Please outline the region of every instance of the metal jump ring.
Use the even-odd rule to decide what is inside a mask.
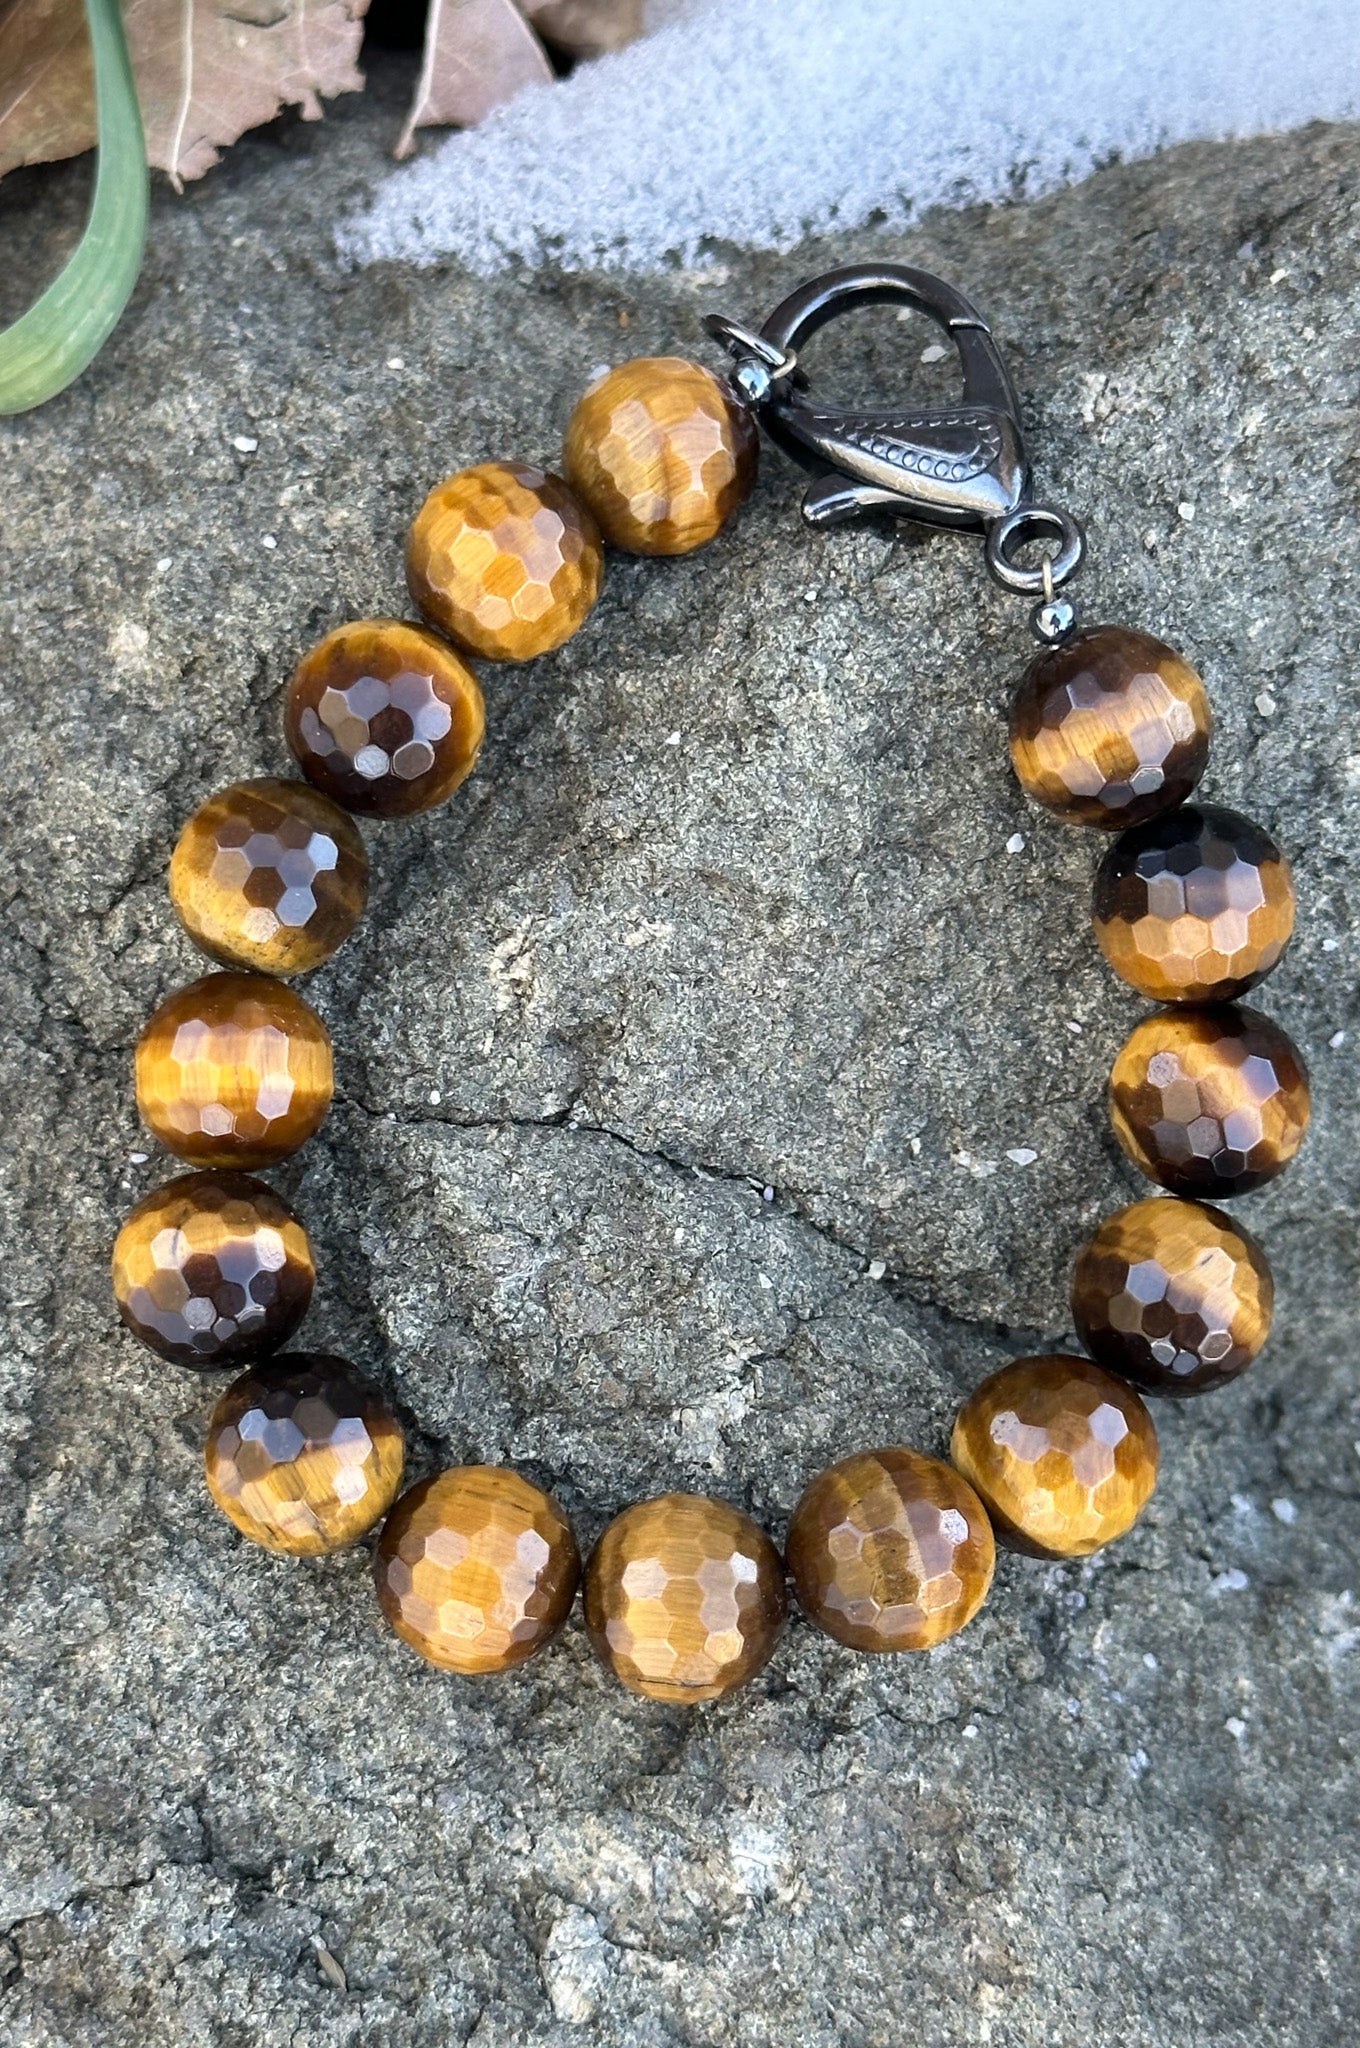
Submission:
[[[985,562],[994,579],[1008,590],[1023,595],[1051,597],[1052,591],[1067,582],[1080,566],[1085,552],[1085,539],[1079,523],[1063,510],[1034,505],[1023,505],[988,527],[985,545]],[[1057,548],[1041,567],[1024,568],[1012,559],[1015,549],[1040,539],[1057,540]]]
[[[703,320],[705,330],[735,355],[753,356],[765,365],[773,381],[790,375],[796,370],[798,358],[793,350],[776,346],[760,334],[722,315],[709,315]]]

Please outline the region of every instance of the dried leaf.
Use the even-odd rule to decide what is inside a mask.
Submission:
[[[0,0],[0,175],[23,164],[45,162],[92,148],[95,137],[95,96],[90,44],[80,0]]]
[[[413,103],[394,153],[400,158],[411,153],[415,129],[429,125],[473,125],[528,84],[550,80],[553,74],[542,47],[512,0],[430,0],[423,64]]]
[[[169,172],[175,183],[201,176],[244,131],[272,119],[287,105],[297,105],[306,119],[321,118],[321,97],[363,88],[356,64],[367,0],[125,0],[123,18],[145,129],[149,162]],[[0,95],[0,173],[16,164],[75,154],[94,145],[93,94],[79,0],[0,0]]]
[[[538,33],[549,43],[575,57],[590,58],[621,48],[640,34],[643,26],[643,0],[521,0],[522,9]]]
[[[272,119],[286,105],[298,105],[305,120],[322,117],[321,97],[362,89],[363,79],[356,65],[367,0],[125,0],[124,15],[146,130],[149,161],[176,181],[199,177],[219,159],[220,150],[250,128]]]

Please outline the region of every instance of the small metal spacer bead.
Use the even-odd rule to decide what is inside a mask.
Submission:
[[[1041,642],[1050,645],[1059,645],[1070,636],[1076,625],[1076,609],[1071,600],[1063,597],[1053,597],[1041,601],[1031,612],[1030,622],[1032,631]]]
[[[730,372],[730,380],[742,402],[752,409],[759,408],[768,398],[773,385],[773,378],[770,367],[753,356],[740,359]]]

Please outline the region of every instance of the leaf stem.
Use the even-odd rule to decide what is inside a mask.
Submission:
[[[98,140],[96,182],[89,216],[82,239],[59,275],[26,313],[0,333],[0,414],[15,414],[38,406],[67,387],[90,363],[122,315],[140,270],[147,215],[149,178],[141,119],[117,0],[84,0],[94,62]]]

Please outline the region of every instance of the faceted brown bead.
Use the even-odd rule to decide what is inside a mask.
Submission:
[[[734,401],[718,378],[698,364],[674,356],[631,360],[602,376],[581,398],[569,423],[564,444],[564,465],[569,481],[593,513],[606,540],[620,549],[643,555],[682,555],[712,540],[750,493],[758,470],[758,435],[752,416]]]
[[[594,518],[558,477],[524,465],[488,463],[449,476],[430,493],[411,527],[407,551],[407,580],[413,599],[428,620],[466,650],[492,660],[524,661],[559,647],[578,630],[596,602],[603,580],[603,551]]]
[[[358,923],[368,896],[368,862],[361,838],[346,812],[306,783],[263,778],[233,785],[209,798],[184,825],[170,863],[171,898],[188,932],[205,951],[229,964],[279,976],[305,972],[327,960]]]
[[[166,1148],[193,1164],[256,1167],[272,1163],[295,1151],[319,1127],[329,1106],[333,1085],[331,1041],[324,1025],[307,1003],[286,985],[259,975],[225,972],[204,977],[166,999],[145,1026],[136,1047],[136,1087],[139,1112]]]
[[[1159,1011],[1136,1026],[1113,1064],[1110,1087],[1111,1117],[1116,1136],[1133,1163],[1149,1177],[1178,1194],[1225,1200],[1265,1184],[1285,1168],[1302,1144],[1310,1114],[1308,1078],[1302,1058],[1289,1036],[1268,1018],[1247,1006],[1225,1005]]]
[[[415,1486],[398,1502],[383,1529],[375,1560],[379,1603],[396,1632],[431,1663],[466,1675],[503,1672],[536,1654],[557,1632],[569,1611],[579,1579],[579,1557],[572,1529],[554,1499],[517,1472],[502,1467],[466,1466],[446,1471]]]
[[[1274,840],[1242,815],[1219,806],[1189,804],[1125,832],[1107,852],[1096,874],[1093,920],[1098,941],[1113,969],[1136,988],[1159,1001],[1224,1001],[1240,996],[1272,971],[1294,929],[1295,895],[1289,865]]]
[[[214,1501],[243,1534],[271,1550],[305,1557],[332,1552],[355,1543],[388,1511],[400,1484],[404,1452],[402,1431],[381,1392],[340,1358],[297,1353],[259,1364],[240,1376],[221,1398],[212,1416],[205,1454],[206,1479]]]
[[[1212,717],[1202,680],[1173,649],[1142,632],[1102,625],[1077,634],[1037,656],[1020,683],[1011,711],[1010,744],[1015,773],[1029,795],[1068,821],[1117,831],[1183,802],[1197,784],[1207,763]]]
[[[994,1537],[986,1513],[973,1488],[947,1465],[903,1446],[850,1455],[811,1480],[791,1518],[785,1555],[801,1604],[812,1620],[839,1641],[857,1650],[876,1652],[928,1649],[963,1627],[979,1610],[991,1584],[995,1561]]]
[[[268,1185],[243,1172],[216,1170],[186,1174],[154,1190],[135,1207],[117,1236],[112,1259],[113,1288],[123,1322],[150,1348],[174,1363],[205,1369],[226,1365],[275,1350],[291,1336],[307,1309],[313,1291],[314,1265],[305,1231],[288,1204]]]
[[[485,716],[482,692],[473,671],[448,644],[421,626],[387,619],[349,622],[332,632],[305,656],[293,676],[284,709],[287,741],[306,779],[352,813],[393,818],[424,811],[444,802],[472,771],[484,738]]]
[[[768,1663],[787,1612],[783,1568],[772,1542],[751,1519],[725,1502],[702,1495],[670,1494],[625,1509],[604,1531],[588,1562],[585,1586],[585,1620],[595,1651],[628,1689],[655,1700],[684,1703],[713,1699],[746,1682]]]
[[[1012,1548],[1047,1557],[1085,1556],[1128,1531],[1154,1490],[1159,1450],[1152,1420],[1135,1390],[1083,1358],[1059,1354],[1020,1359],[985,1379],[961,1408],[952,1433],[951,1456],[991,1513],[998,1537]]]
[[[1264,1251],[1253,1237],[1216,1208],[1193,1202],[1151,1197],[1127,1207],[1104,1220],[1078,1256],[1073,1275],[1072,1306],[1075,1326],[1083,1342],[1100,1363],[1154,1395],[1189,1396],[1218,1387],[1240,1374],[1260,1351],[1269,1333],[1273,1308],[1273,1280]]]

